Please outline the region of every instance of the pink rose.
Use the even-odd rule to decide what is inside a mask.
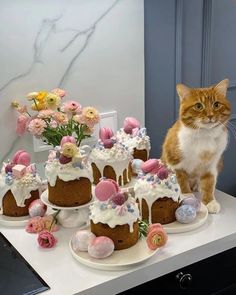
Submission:
[[[76,139],[72,136],[64,136],[61,140],[60,144],[61,148],[64,144],[70,142],[68,143],[72,143],[76,144]]]
[[[80,104],[78,102],[74,101],[68,101],[64,103],[63,104],[61,110],[66,113],[72,114],[76,114],[81,112],[82,108]]]
[[[167,241],[168,237],[164,229],[158,227],[154,227],[148,232],[146,241],[148,246],[151,250],[156,250],[156,249],[165,245]]]
[[[17,124],[16,133],[21,136],[25,133],[29,119],[29,117],[25,115],[20,115],[17,120]]]
[[[32,120],[31,120],[28,126],[28,128],[29,132],[33,135],[38,136],[42,135],[42,134],[47,126],[46,122],[44,120],[40,119],[34,119]]]
[[[57,240],[54,236],[53,234],[46,230],[42,231],[41,231],[38,236],[38,243],[41,248],[51,248],[55,246],[57,242]]]
[[[58,88],[54,88],[56,89],[51,90],[51,93],[55,94],[62,98],[66,95],[66,94],[65,90]]]
[[[49,232],[54,232],[59,230],[59,226],[56,223],[56,221],[52,215],[48,215],[50,216],[44,216],[43,215],[42,220],[44,224],[44,230],[51,231]]]
[[[27,224],[26,227],[26,231],[29,233],[37,233],[41,232],[44,228],[44,222],[42,218],[43,217],[37,216],[29,219]]]
[[[104,128],[100,128],[99,133],[99,138],[103,141],[107,139],[110,139],[114,134],[111,128],[107,127],[102,127]]]

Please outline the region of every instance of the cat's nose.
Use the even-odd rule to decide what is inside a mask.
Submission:
[[[208,118],[210,122],[215,120],[213,119],[214,115],[207,115],[207,119]]]

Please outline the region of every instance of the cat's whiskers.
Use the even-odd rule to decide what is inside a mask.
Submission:
[[[236,127],[233,125],[235,124],[233,124],[229,121],[224,125],[226,128],[230,128],[229,129],[233,134],[236,139]]]

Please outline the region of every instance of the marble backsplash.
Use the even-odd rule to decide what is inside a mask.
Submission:
[[[30,91],[50,90],[56,87],[64,88],[67,93],[66,100],[73,99],[78,101],[83,105],[93,105],[101,112],[113,110],[118,111],[118,125],[121,125],[125,116],[136,116],[143,124],[144,120],[144,40],[143,0],[43,0],[39,1],[33,0],[0,0],[1,7],[0,12],[0,36],[1,40],[0,53],[0,98],[1,102],[0,115],[0,134],[1,138],[0,153],[0,161],[5,160],[19,148],[26,148],[33,156],[33,161],[44,161],[45,154],[33,153],[33,144],[32,137],[28,135],[18,138],[15,132],[16,120],[16,112],[10,106],[12,100],[16,99],[26,103],[25,96]]]

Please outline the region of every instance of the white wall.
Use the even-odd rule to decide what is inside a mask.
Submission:
[[[42,90],[50,90],[56,87],[64,88],[67,92],[67,100],[71,99],[78,100],[83,106],[92,105],[102,112],[116,109],[118,113],[118,128],[126,116],[134,116],[144,123],[144,33],[143,0],[20,0],[0,0],[1,7],[0,12],[0,98],[1,105],[0,110],[0,134],[1,138],[0,153],[1,160],[5,160],[19,148],[24,148],[33,154],[32,137],[28,135],[18,140],[15,133],[16,113],[10,106],[12,100],[17,99],[22,102],[26,102],[25,96],[28,92]],[[46,154],[36,153],[33,158],[35,162],[46,160]]]

